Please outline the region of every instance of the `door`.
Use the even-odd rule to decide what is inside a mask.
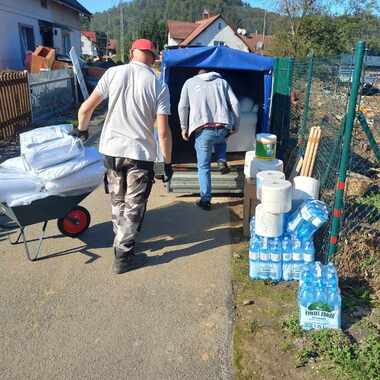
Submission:
[[[69,55],[69,52],[71,48],[71,43],[70,32],[66,31],[62,31],[62,45],[64,54]]]
[[[35,44],[34,31],[33,26],[26,25],[22,24],[19,24],[19,31],[21,46],[22,60],[24,61],[25,60],[25,56],[27,51],[34,51],[35,49]]]

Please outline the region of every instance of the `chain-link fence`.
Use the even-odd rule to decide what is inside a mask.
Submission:
[[[350,60],[334,57],[321,59],[310,57],[303,60],[280,59],[277,63],[276,77],[281,79],[285,86],[275,89],[275,97],[276,91],[288,96],[290,105],[283,101],[282,107],[276,107],[276,111],[290,107],[289,126],[281,123],[274,127],[275,134],[280,134],[282,152],[287,176],[291,176],[300,158],[304,157],[309,135],[312,127],[320,127],[322,133],[312,176],[319,180],[321,185],[320,198],[326,202],[332,214],[336,211],[334,205],[340,163],[342,157],[343,139],[349,98],[351,93],[354,68],[354,57]],[[378,233],[380,225],[380,195],[378,187],[380,174],[379,165],[371,148],[366,135],[357,122],[354,129],[351,153],[349,179],[346,186],[346,204],[340,238],[340,251],[343,252],[353,245],[354,236],[358,235],[362,238],[364,233],[373,242]],[[369,119],[370,128],[376,141],[380,143],[379,119],[380,97],[373,96],[370,112],[373,120]],[[320,259],[326,259],[330,243],[331,220],[318,235],[317,242]],[[368,101],[367,97],[362,97],[362,104]]]
[[[53,116],[69,111],[78,103],[78,94],[72,70],[55,70],[51,71],[41,72],[37,74],[30,74],[29,79],[31,94],[31,99],[33,118],[33,123],[38,123],[47,120]]]

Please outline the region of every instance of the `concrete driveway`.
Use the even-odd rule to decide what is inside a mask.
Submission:
[[[139,250],[149,256],[145,267],[120,276],[111,275],[112,249],[112,231],[109,201],[101,187],[81,203],[90,210],[92,217],[91,227],[79,240],[60,236],[55,223],[50,223],[41,260],[32,264],[25,259],[22,245],[11,246],[4,235],[0,235],[0,379],[231,379],[231,302],[229,213],[226,199],[219,199],[219,203],[212,212],[207,213],[192,205],[196,198],[180,197],[166,193],[161,183],[157,183],[153,189],[143,231],[140,236]],[[36,236],[36,230],[33,226],[30,236]]]

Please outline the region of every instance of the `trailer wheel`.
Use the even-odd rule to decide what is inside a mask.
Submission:
[[[64,235],[75,238],[85,231],[89,227],[91,219],[90,214],[86,208],[79,206],[77,206],[72,209],[62,218],[57,220],[57,225],[60,232]]]

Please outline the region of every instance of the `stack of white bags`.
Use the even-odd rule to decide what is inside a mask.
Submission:
[[[70,135],[73,129],[73,125],[59,125],[35,129],[31,131],[20,134],[20,140],[21,156],[7,160],[0,165],[0,202],[6,203],[10,207],[28,205],[36,200],[45,198],[51,195],[65,196],[82,194],[91,191],[101,184],[105,171],[102,155],[94,148],[85,148],[80,140]]]

